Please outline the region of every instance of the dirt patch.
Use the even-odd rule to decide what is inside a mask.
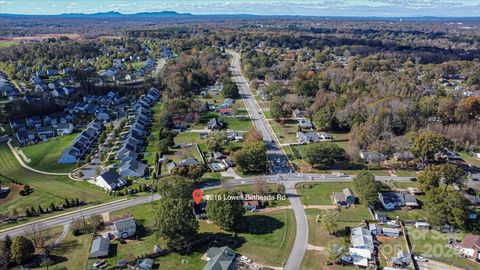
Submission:
[[[9,193],[4,196],[3,193],[1,197],[0,195],[0,203],[5,203],[13,199],[18,196],[20,196],[19,193],[22,189],[23,191],[23,185],[13,184],[15,183],[11,183],[7,185],[10,189]]]

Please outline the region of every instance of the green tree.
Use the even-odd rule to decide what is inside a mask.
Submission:
[[[446,138],[439,134],[435,132],[431,131],[424,131],[417,136],[414,141],[412,149],[412,153],[417,157],[421,159],[425,164],[430,160],[434,159],[435,154],[436,154],[442,150],[447,146],[448,142]]]
[[[31,258],[35,251],[35,248],[31,240],[23,236],[18,236],[13,239],[11,246],[11,260],[20,265],[26,261]]]
[[[188,178],[193,179],[198,179],[203,176],[204,172],[205,174],[205,169],[204,165],[200,164],[196,164],[198,165],[190,165],[188,168]]]
[[[307,161],[310,165],[318,165],[329,166],[344,161],[346,157],[345,150],[336,144],[331,142],[321,142],[307,145],[304,153]]]
[[[379,190],[378,185],[375,180],[375,178],[373,174],[367,171],[361,171],[354,179],[354,185],[355,189],[359,196],[361,202],[365,205],[376,205],[378,202],[378,194]]]
[[[440,184],[441,180],[441,174],[438,169],[438,166],[434,165],[428,165],[418,176],[419,188],[423,191],[425,192],[431,189],[438,188]]]
[[[222,131],[214,131],[210,133],[209,133],[206,139],[206,145],[209,151],[217,152],[218,151],[222,151],[226,149],[229,145],[230,143],[227,136],[226,132]]]
[[[189,199],[173,197],[164,197],[160,200],[156,216],[156,223],[155,227],[157,236],[164,240],[167,248],[175,250],[181,250],[188,249],[190,242],[194,240],[198,232],[199,225],[192,211],[192,207],[191,200]]]
[[[335,233],[338,227],[336,214],[332,211],[326,211],[326,212],[322,218],[321,220],[321,224],[324,229],[331,235]]]
[[[282,97],[276,96],[274,97],[273,97],[270,103],[270,112],[273,118],[277,121],[284,117],[288,116],[288,112],[285,111],[283,107],[284,101],[284,100]]]
[[[0,269],[8,269],[8,265],[10,262],[11,251],[10,253],[12,241],[9,235],[7,235],[2,242],[1,240],[0,243]]]
[[[206,210],[208,218],[221,228],[228,231],[238,231],[243,223],[243,215],[245,214],[245,210],[242,205],[242,201],[238,200],[225,200],[222,199],[218,200],[210,200],[207,205]],[[218,194],[218,195],[223,197],[234,196],[238,196],[238,193],[234,191],[225,191]]]
[[[447,190],[448,186],[452,185],[456,185],[460,188],[462,188],[463,187],[467,180],[467,175],[464,170],[457,166],[457,165],[449,163],[445,163],[447,164],[442,164],[438,166],[438,170],[442,177],[443,181],[445,184],[445,190]]]
[[[341,262],[341,258],[346,252],[346,247],[336,242],[332,241],[330,241],[327,245],[327,246],[326,250],[328,255],[327,258],[327,264],[331,265],[332,264],[338,264]]]
[[[158,187],[157,189],[159,194],[164,198],[184,199],[189,200],[191,199],[191,195],[194,189],[194,182],[191,180],[181,176],[175,175],[173,176],[169,176],[162,179],[162,181],[159,181]]]
[[[245,173],[260,173],[266,171],[267,161],[267,151],[265,143],[261,140],[260,142],[246,143],[242,149],[234,153],[233,157],[238,167]]]
[[[240,97],[239,92],[239,90],[237,86],[231,79],[228,79],[223,82],[224,87],[222,91],[223,96],[227,98],[229,98],[236,99]]]
[[[424,207],[428,221],[434,225],[440,226],[447,223],[461,229],[466,228],[469,210],[469,201],[459,193],[454,191],[446,191],[438,188],[427,191],[424,201]]]

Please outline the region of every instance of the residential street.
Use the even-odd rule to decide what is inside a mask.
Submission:
[[[268,122],[265,118],[253,95],[249,86],[241,71],[240,55],[236,52],[232,51],[227,51],[233,58],[232,64],[230,69],[244,101],[248,112],[256,128],[263,136],[264,140],[267,144],[267,155],[270,166],[270,170],[272,174],[293,173],[293,169],[290,165],[286,156],[279,145],[276,137]],[[291,205],[294,212],[296,223],[296,235],[294,244],[284,268],[286,270],[295,270],[300,268],[304,255],[308,245],[308,221],[302,203],[296,193],[294,182],[285,182],[286,190]],[[286,176],[278,176],[279,183],[295,174],[290,174]],[[275,178],[268,180],[275,182]]]

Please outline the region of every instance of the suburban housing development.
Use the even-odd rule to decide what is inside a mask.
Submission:
[[[130,3],[106,0],[70,3],[54,0],[45,5],[21,0],[0,2],[0,269],[135,269],[226,270],[242,269],[327,270],[374,269],[382,270],[480,269],[480,52],[478,48],[480,21],[470,10],[478,10],[479,6],[468,1],[344,1],[238,1],[221,3],[214,1],[183,1],[159,3],[141,0]]]

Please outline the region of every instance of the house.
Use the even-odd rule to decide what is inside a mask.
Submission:
[[[369,223],[369,230],[372,235],[377,235],[382,233],[382,229],[380,225],[381,224],[375,223]]]
[[[469,194],[466,192],[461,192],[462,195],[469,201],[471,206],[480,206],[480,197],[470,194]]]
[[[381,203],[386,210],[392,210],[396,208],[401,207],[407,206],[413,208],[418,207],[419,205],[414,195],[398,192],[381,192],[383,193],[378,193],[378,197]]]
[[[95,178],[95,183],[96,185],[109,191],[115,190],[124,186],[128,183],[126,181],[115,169],[111,169],[101,174],[101,175]]]
[[[44,139],[46,138],[53,137],[55,134],[54,130],[51,126],[47,126],[45,127],[39,127],[37,130],[37,134],[40,139]]]
[[[334,140],[334,138],[331,134],[323,132],[319,132],[321,133],[318,133],[319,140],[322,141],[330,141]]]
[[[382,233],[383,235],[394,238],[398,238],[400,234],[400,230],[393,228],[389,228],[385,227],[387,228],[383,228]]]
[[[136,233],[136,223],[133,217],[130,217],[125,219],[119,220],[114,222],[112,226],[113,235],[117,238],[122,239],[128,238],[132,236]]]
[[[366,162],[371,163],[379,163],[385,161],[387,157],[383,154],[375,151],[367,151],[361,150],[359,153],[360,158]]]
[[[243,141],[243,133],[239,131],[231,130],[229,131],[227,131],[226,136],[227,134],[227,139],[231,141],[237,141],[235,142]]]
[[[232,116],[233,114],[233,110],[232,108],[229,108],[225,109],[220,109],[217,111],[221,114],[219,115],[228,116]]]
[[[339,206],[347,206],[353,204],[355,204],[355,197],[352,190],[348,188],[344,188],[342,192],[334,192],[333,195],[333,199],[335,204]]]
[[[12,130],[18,130],[24,128],[26,128],[26,123],[25,119],[18,119],[16,120],[10,121],[10,126]]]
[[[414,154],[409,151],[404,151],[402,152],[396,152],[393,154],[394,160],[398,161],[402,161],[405,162],[410,161],[414,159]]]
[[[26,120],[27,126],[35,128],[38,128],[42,126],[42,121],[40,117],[38,116],[31,116],[33,117],[28,117]]]
[[[207,203],[205,202],[201,202],[198,204],[194,203],[193,206],[193,211],[194,215],[197,220],[204,219],[208,218],[207,217],[206,210]]]
[[[48,115],[46,116],[45,116],[43,121],[44,123],[44,125],[56,125],[57,123],[57,119],[55,115]]]
[[[143,258],[145,259],[139,260],[137,262],[137,267],[143,270],[144,269],[152,269],[153,267],[153,259],[147,258]]]
[[[415,225],[415,228],[423,230],[427,230],[430,229],[430,224],[426,222],[415,222],[414,227]]]
[[[292,112],[293,117],[296,118],[304,118],[305,116],[305,111],[301,110],[300,111],[297,107],[297,109],[294,109]]]
[[[347,261],[357,266],[364,267],[368,267],[369,262],[372,258],[372,254],[369,249],[353,248],[349,248],[348,255],[348,257],[351,259]]]
[[[61,123],[57,125],[56,131],[58,136],[62,136],[69,135],[73,132],[73,125],[70,123]]]
[[[58,161],[59,164],[76,164],[82,154],[80,150],[75,147],[68,147],[66,148],[65,148],[61,156]]]
[[[223,247],[212,247],[207,250],[206,256],[208,263],[204,266],[203,270],[237,270],[236,263],[236,253],[232,249],[227,246]]]
[[[141,162],[135,159],[132,159],[120,165],[119,172],[120,175],[124,177],[143,177],[146,173],[148,168],[147,164]]]
[[[22,145],[30,144],[35,142],[35,132],[31,130],[21,130],[17,132],[16,133],[15,135],[19,143]]]
[[[303,144],[317,142],[319,139],[319,137],[317,133],[315,132],[310,132],[306,133],[302,132],[296,132],[296,138],[298,143]]]
[[[196,158],[190,157],[185,159],[184,159],[180,161],[180,165],[186,166],[195,165],[199,164],[198,160]]]
[[[171,172],[171,171],[178,165],[174,162],[169,162],[171,163],[167,164],[167,170],[170,174]]]
[[[477,235],[467,234],[464,239],[460,245],[460,252],[469,258],[474,259],[478,261],[480,260],[480,235]]]
[[[207,124],[207,128],[210,130],[220,130],[224,128],[225,126],[225,125],[223,121],[216,118],[213,118],[209,120]]]
[[[90,251],[89,258],[98,258],[107,257],[109,254],[109,240],[108,238],[104,238],[101,236],[97,236],[92,243],[91,249]]]
[[[368,251],[373,252],[374,248],[374,244],[372,236],[369,230],[363,227],[355,227],[357,228],[352,228],[351,231],[350,240],[353,247],[356,248],[370,250]]]
[[[299,120],[298,121],[298,125],[301,127],[299,128],[306,129],[313,129],[313,125],[310,120],[306,119],[301,119]]]

